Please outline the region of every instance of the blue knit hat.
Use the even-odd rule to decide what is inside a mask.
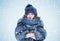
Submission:
[[[37,12],[36,8],[35,8],[30,4],[28,4],[25,8],[25,13],[26,15],[30,13],[35,14],[33,15],[37,16]]]

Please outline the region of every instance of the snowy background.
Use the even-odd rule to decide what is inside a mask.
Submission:
[[[44,28],[46,29],[47,33],[47,39],[46,37],[45,41],[60,41],[60,0],[0,0],[0,41],[17,41],[15,37],[14,33],[18,19],[23,17],[24,13],[25,6],[28,4],[32,4],[37,10],[38,12],[38,16],[40,16],[44,23]]]

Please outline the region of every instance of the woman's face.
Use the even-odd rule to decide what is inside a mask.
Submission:
[[[28,15],[27,13],[27,18],[31,20],[33,19],[35,15],[31,13],[29,13]]]

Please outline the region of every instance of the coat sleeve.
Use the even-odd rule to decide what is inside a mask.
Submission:
[[[18,41],[19,41],[25,37],[26,32],[24,31],[23,33],[23,26],[21,24],[21,20],[18,20],[17,27],[15,29],[15,36]]]
[[[44,40],[46,37],[46,30],[44,28],[44,24],[43,24],[42,20],[38,23],[37,27],[37,31],[35,31],[35,36],[37,40]]]

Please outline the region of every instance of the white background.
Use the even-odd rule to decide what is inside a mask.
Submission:
[[[38,16],[40,16],[44,23],[44,28],[45,28],[47,32],[47,36],[45,40],[46,41],[60,41],[60,0],[0,0],[0,41],[17,41],[15,37],[15,34],[14,33],[18,19],[23,17],[24,13],[25,6],[28,4],[32,4],[37,10],[38,12]]]

